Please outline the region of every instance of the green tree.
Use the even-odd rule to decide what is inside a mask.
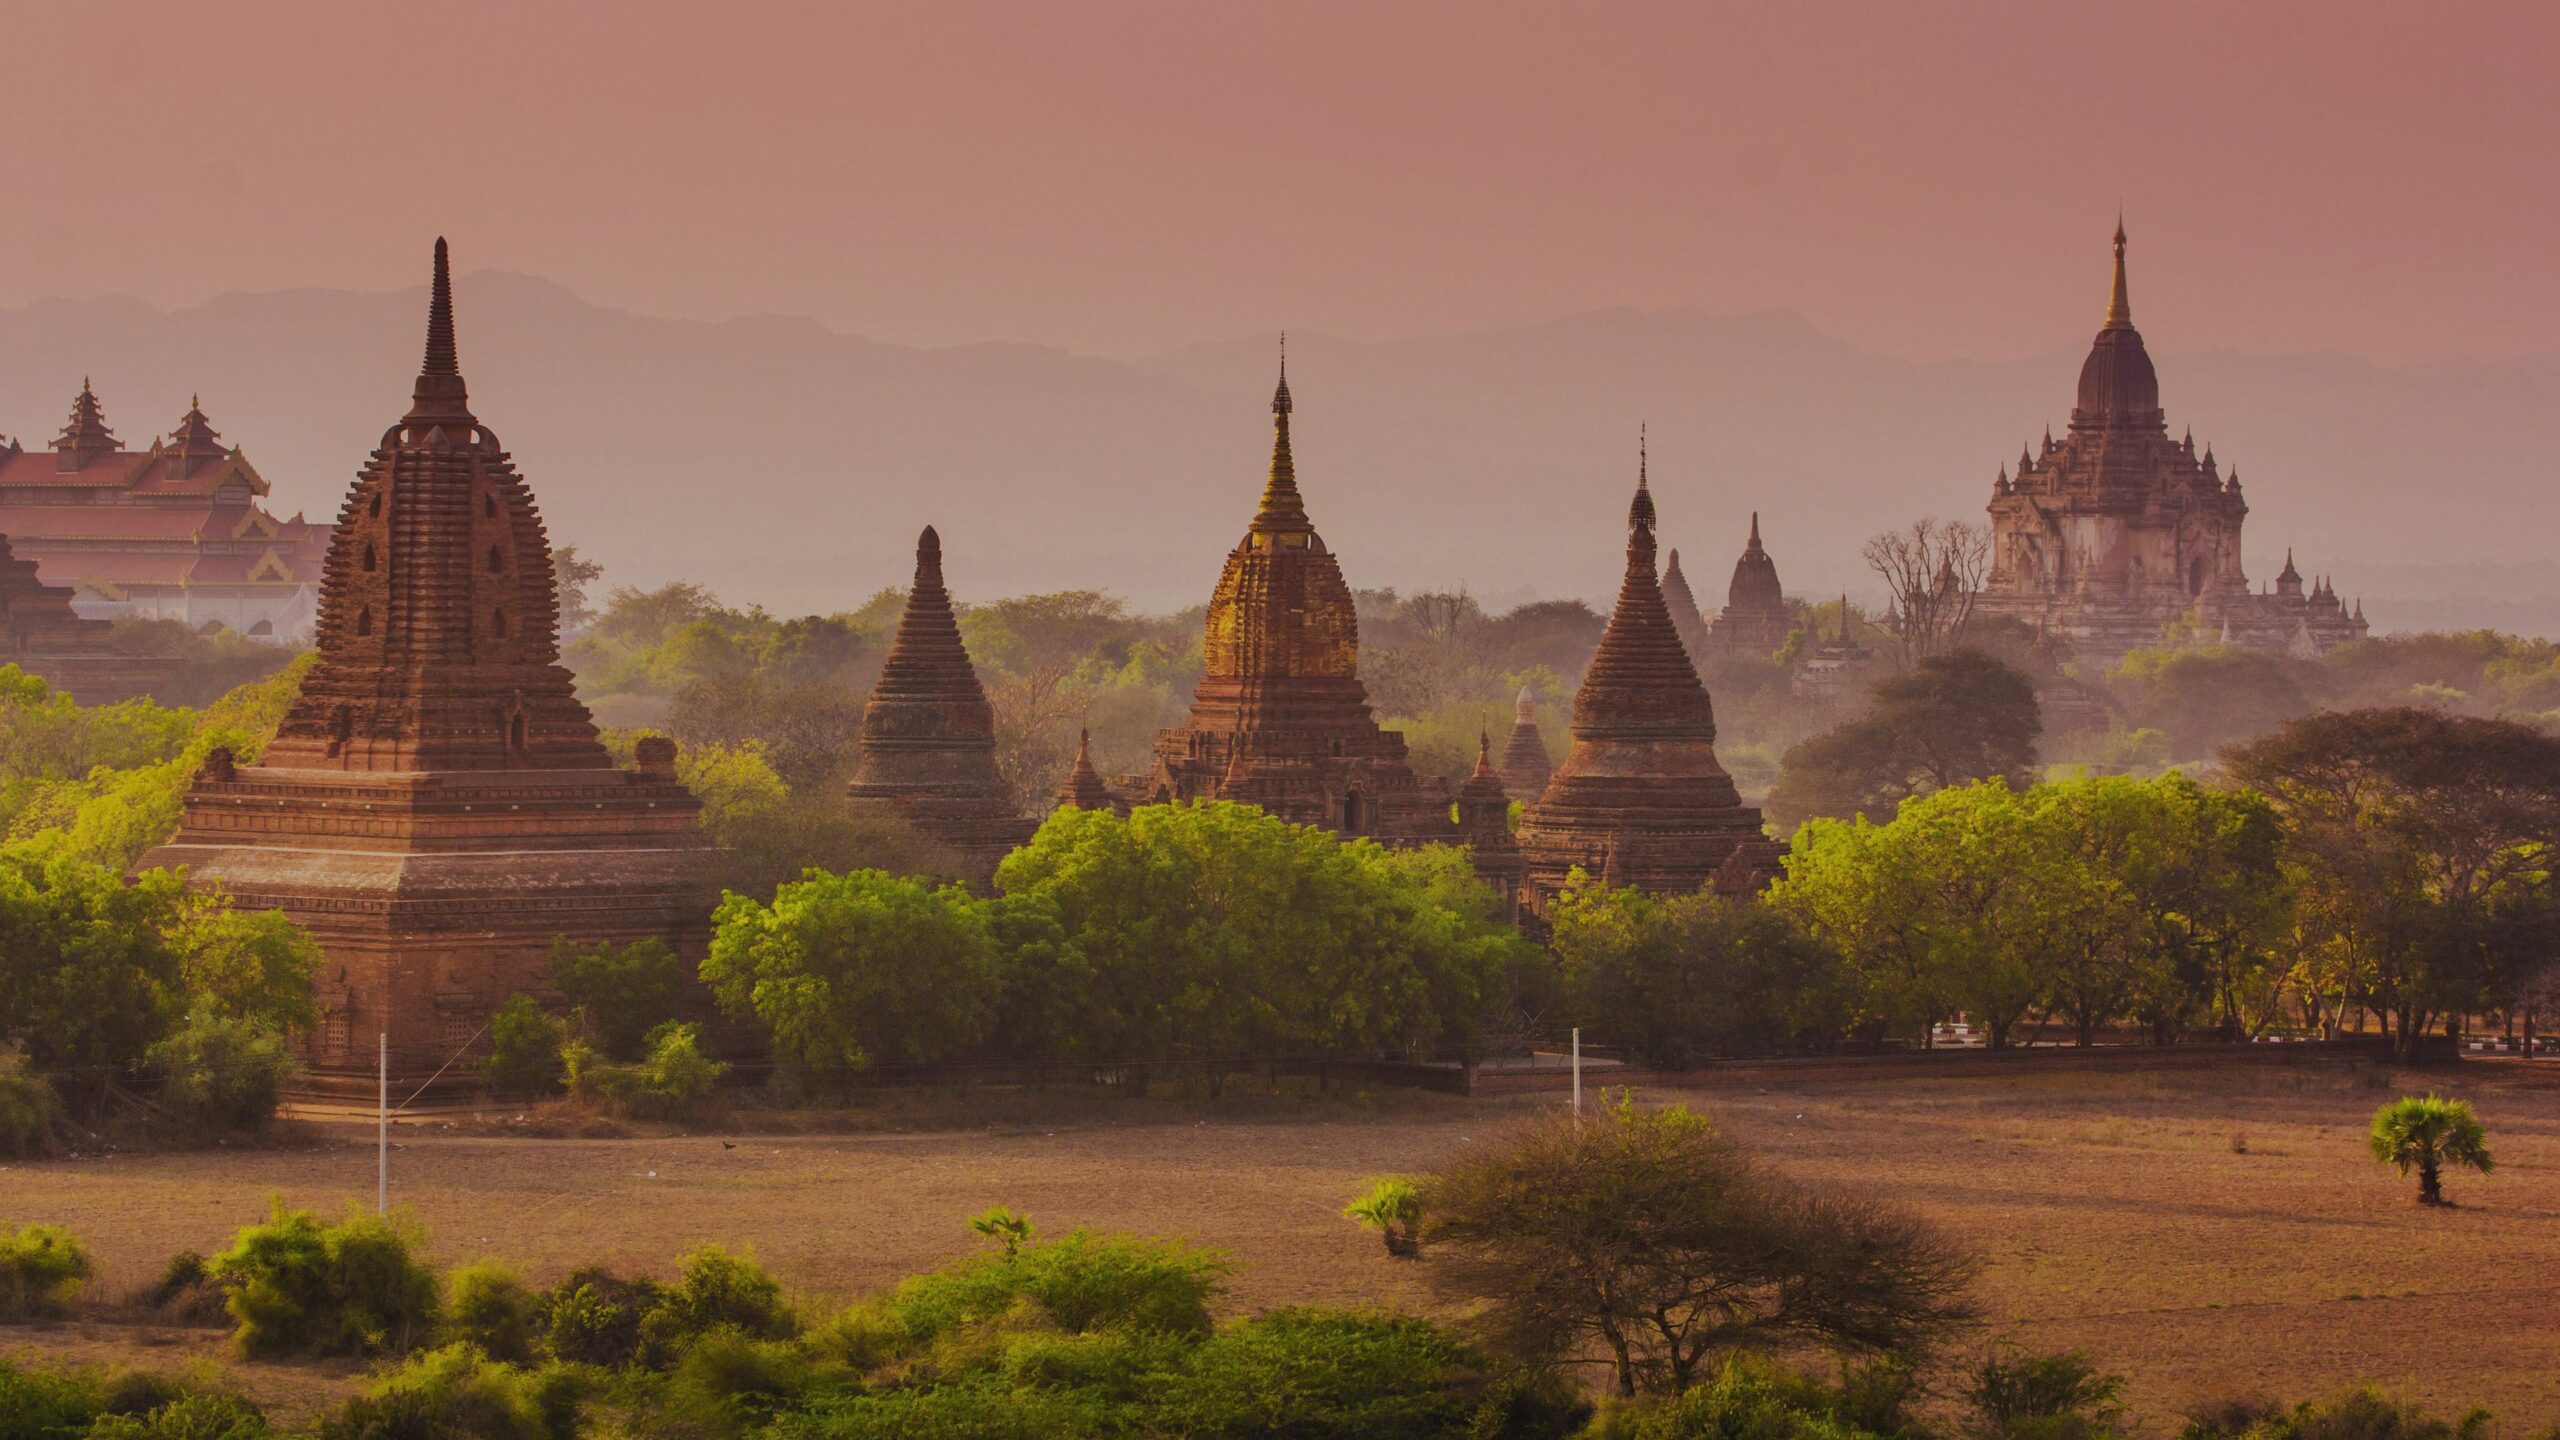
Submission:
[[[2378,1162],[2394,1165],[2404,1176],[2414,1169],[2420,1178],[2419,1203],[2427,1205],[2443,1205],[2442,1170],[2450,1164],[2489,1174],[2494,1163],[2486,1142],[2485,1128],[2466,1102],[2429,1095],[2421,1097],[2404,1096],[2381,1107],[2373,1118],[2368,1145]]]
[[[1344,1209],[1344,1216],[1378,1231],[1389,1254],[1404,1259],[1420,1255],[1421,1190],[1409,1179],[1391,1176],[1377,1179]]]
[[[489,1024],[490,1052],[479,1064],[483,1080],[493,1091],[510,1095],[547,1095],[559,1093],[564,1077],[563,1049],[568,1037],[565,1022],[545,1010],[531,995],[518,994],[510,996],[493,1014]]]
[[[654,937],[618,946],[606,941],[583,945],[563,936],[555,937],[550,960],[551,983],[581,1015],[588,1036],[611,1058],[626,1061],[638,1059],[650,1029],[675,1017],[684,979],[684,966],[671,947]]]
[[[242,1228],[229,1248],[209,1261],[208,1273],[224,1291],[242,1353],[252,1356],[400,1353],[428,1339],[438,1318],[439,1298],[435,1274],[414,1254],[424,1244],[413,1224],[357,1212],[331,1226],[307,1211],[289,1210],[278,1199],[266,1222]]]
[[[936,889],[912,879],[868,869],[841,876],[818,873],[780,887],[770,905],[731,893],[716,912],[714,938],[701,975],[725,1011],[764,1025],[776,1060],[804,1080],[839,1082],[876,1061],[907,1064],[946,1061],[965,1055],[990,1032],[997,996],[998,970],[981,904],[955,885]]]
[[[149,1047],[144,1058],[162,1077],[159,1105],[186,1123],[206,1132],[261,1129],[272,1117],[286,1087],[302,1070],[281,1036],[262,1021],[199,1010]]]
[[[1877,683],[1868,714],[1790,748],[1767,806],[1782,828],[1812,817],[1886,819],[1906,797],[1997,778],[2022,786],[2031,780],[2042,723],[2034,690],[2025,675],[1979,650],[1962,649],[1920,660],[1913,668]]]
[[[1972,1312],[1963,1296],[1973,1265],[1921,1221],[1874,1202],[1799,1188],[1773,1176],[1707,1119],[1678,1106],[1647,1111],[1624,1097],[1587,1118],[1548,1116],[1482,1147],[1426,1182],[1422,1204],[1433,1271],[1447,1293],[1482,1305],[1482,1323],[1497,1346],[1532,1364],[1574,1360],[1596,1346],[1612,1366],[1620,1394],[1685,1391],[1716,1353],[1783,1343],[1815,1344],[1848,1353],[1908,1352]]]
[[[1834,1041],[1847,1023],[1847,994],[1837,951],[1814,937],[1787,911],[1712,895],[1659,897],[1631,888],[1611,892],[1587,883],[1568,888],[1551,907],[1552,947],[1572,1012],[1581,1026],[1649,1067],[1677,1068],[1711,1057],[1789,1052]]]
[[[2514,987],[2516,973],[2543,962],[2540,944],[2560,830],[2560,738],[2522,723],[2405,709],[2317,713],[2225,756],[2232,777],[2268,797],[2283,825],[2291,871],[2317,935],[2344,956],[2362,996],[2392,1024],[2401,1059],[2414,1058],[2419,1039],[2439,1016],[2458,1014]]]
[[[185,1007],[180,958],[164,936],[161,924],[179,902],[177,879],[157,871],[129,885],[113,870],[72,859],[39,860],[0,851],[0,1039],[16,1046],[38,1071],[62,1074],[79,1082],[68,1093],[105,1085],[139,1065],[148,1046],[166,1031]]]

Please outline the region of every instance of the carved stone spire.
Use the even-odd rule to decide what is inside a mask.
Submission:
[[[1266,486],[1252,528],[1256,533],[1298,536],[1313,530],[1296,484],[1290,438],[1290,420],[1293,404],[1286,377],[1285,332],[1282,341],[1279,378],[1271,405],[1274,418],[1274,444]]]
[[[406,421],[423,428],[435,425],[468,426],[476,423],[468,402],[467,388],[459,370],[447,243],[441,236],[435,243],[428,330],[421,370],[413,391],[413,404]]]
[[[1552,774],[1553,766],[1536,719],[1536,696],[1533,688],[1523,685],[1515,700],[1515,722],[1507,738],[1501,773],[1507,794],[1526,802],[1535,802],[1544,791]]]
[[[887,802],[920,831],[970,861],[978,877],[990,876],[1001,857],[1028,838],[1033,825],[1016,811],[1012,794],[996,768],[992,712],[963,643],[943,576],[941,543],[934,527],[926,526],[919,537],[913,583],[891,649],[863,713],[858,767],[847,791],[855,799]]]
[[[2127,238],[2121,214],[2113,237],[2114,261],[2112,288],[2105,324],[2110,328],[2129,328],[2132,324],[2129,300],[2126,261]]]

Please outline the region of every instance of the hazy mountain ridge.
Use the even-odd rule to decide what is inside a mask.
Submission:
[[[791,316],[669,321],[596,306],[535,277],[480,272],[459,281],[461,351],[477,411],[517,455],[558,535],[606,562],[614,581],[701,580],[732,599],[787,611],[845,607],[906,576],[919,526],[941,526],[954,588],[965,597],[1090,585],[1167,608],[1200,600],[1253,506],[1267,458],[1272,339],[1213,341],[1129,363],[1018,343],[923,349],[872,341]],[[1377,342],[1295,334],[1290,342],[1300,485],[1356,585],[1468,585],[1487,597],[1614,593],[1639,421],[1648,424],[1666,542],[1682,548],[1703,601],[1714,606],[1754,508],[1791,591],[1868,590],[1855,550],[1865,535],[1923,513],[1977,517],[1996,468],[2068,414],[2079,343],[2031,359],[1916,363],[1859,350],[1792,314],[1609,310],[1505,329]],[[2183,354],[2152,335],[2170,418],[2239,466],[2251,505],[2249,569],[2264,581],[2293,545],[2308,572],[2331,572],[2381,626],[2483,624],[2560,633],[2560,571],[2538,557],[2560,503],[2535,419],[2560,381],[2560,354],[2392,369],[2340,354]],[[230,296],[169,313],[123,297],[45,301],[0,313],[0,430],[33,447],[49,442],[83,373],[95,377],[112,426],[134,445],[169,427],[192,391],[276,486],[276,508],[329,514],[373,442],[403,410],[421,336],[423,295],[300,290]]]

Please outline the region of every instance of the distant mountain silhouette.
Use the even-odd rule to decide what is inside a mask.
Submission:
[[[1267,456],[1274,336],[1205,343],[1132,364],[1007,343],[930,350],[872,342],[796,318],[670,321],[594,306],[546,280],[484,271],[459,281],[461,353],[475,403],[534,484],[556,535],[604,562],[614,583],[698,579],[731,600],[791,613],[849,606],[904,577],[919,526],[939,525],[961,598],[1071,587],[1107,588],[1151,609],[1198,603],[1253,510]],[[1298,475],[1316,520],[1356,586],[1468,586],[1490,601],[1613,593],[1639,421],[1648,423],[1665,542],[1681,547],[1711,609],[1753,509],[1794,594],[1872,593],[1856,552],[1865,536],[1925,513],[1978,519],[1996,468],[2068,414],[2083,338],[2064,320],[2053,353],[2025,360],[1922,364],[1861,351],[1788,314],[1613,310],[1523,327],[1379,342],[1292,335]],[[2384,628],[2477,623],[2560,633],[2560,571],[2543,559],[2560,507],[2542,416],[2560,383],[2560,356],[2389,369],[2339,354],[2180,353],[2174,335],[2150,334],[2171,418],[2239,467],[2250,503],[2248,570],[2264,582],[2292,545],[2307,572],[2326,572]],[[330,515],[367,451],[406,406],[424,315],[423,289],[387,295],[308,290],[231,296],[169,313],[126,298],[45,301],[0,313],[0,430],[33,448],[49,442],[85,373],[129,444],[169,428],[192,392],[276,485],[275,508]]]

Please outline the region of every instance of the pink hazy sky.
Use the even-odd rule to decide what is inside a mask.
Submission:
[[[179,305],[231,290],[415,285],[427,235],[451,234],[465,265],[533,272],[602,302],[669,316],[796,313],[878,338],[927,343],[1013,338],[1121,355],[1284,324],[1371,338],[1522,322],[1600,306],[1791,309],[1864,346],[1923,358],[2013,355],[2081,344],[2102,314],[2105,241],[2121,201],[2134,237],[2136,315],[2159,348],[2338,349],[2389,362],[2548,350],[2560,312],[2560,8],[2545,4],[1880,4],[1614,5],[1215,3],[487,3],[178,5],[105,2],[16,9],[0,178],[13,217],[0,252],[0,303],[114,291]]]

